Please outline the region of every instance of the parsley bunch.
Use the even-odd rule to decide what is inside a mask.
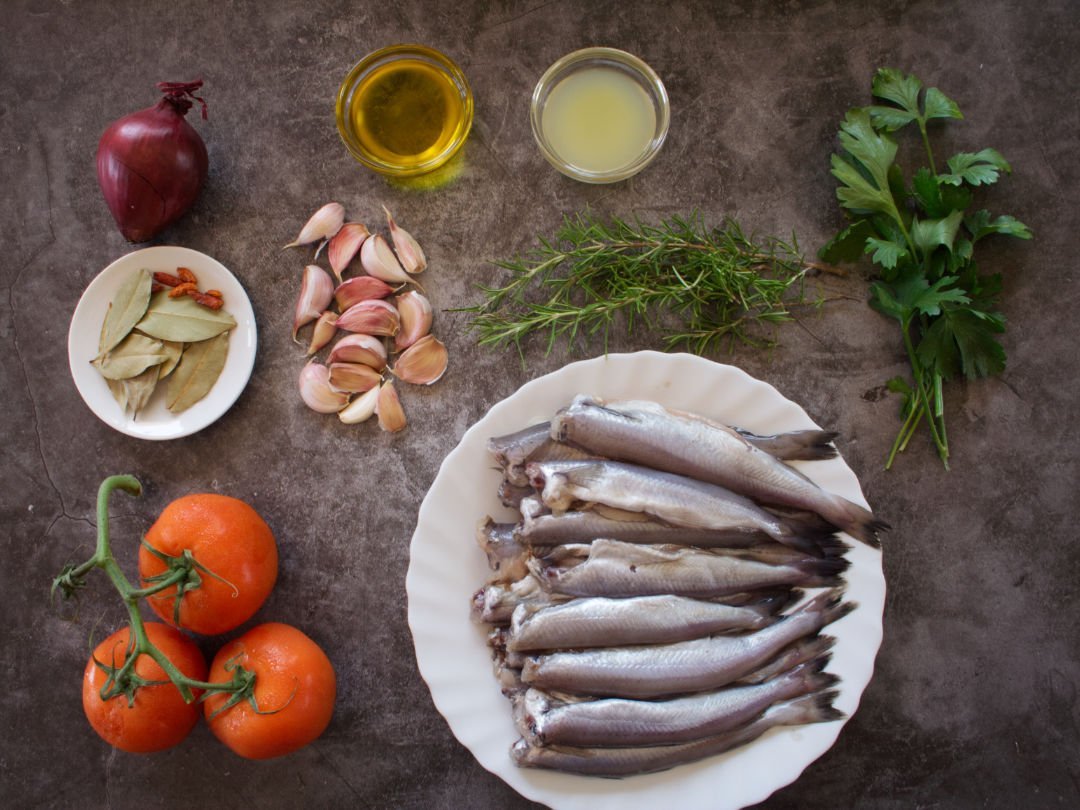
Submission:
[[[885,464],[888,469],[925,419],[940,457],[947,470],[949,452],[944,416],[943,383],[961,374],[969,379],[1000,373],[1005,367],[1005,351],[996,337],[1005,330],[1005,320],[997,308],[1002,285],[1000,274],[980,274],[973,257],[975,244],[994,233],[1030,240],[1031,230],[1012,216],[993,216],[986,210],[972,210],[973,189],[994,183],[1012,168],[995,149],[959,153],[946,160],[945,171],[938,173],[928,134],[928,121],[963,118],[957,104],[936,88],[924,88],[919,79],[892,69],[878,69],[872,83],[872,96],[881,103],[850,110],[840,128],[841,153],[832,155],[832,175],[841,182],[836,195],[853,222],[821,249],[820,257],[829,262],[853,261],[866,252],[879,271],[870,288],[872,307],[899,322],[912,373],[911,382],[899,377],[889,381],[888,389],[903,396],[903,423]],[[896,161],[898,146],[891,134],[913,124],[919,131],[928,163],[908,178]]]

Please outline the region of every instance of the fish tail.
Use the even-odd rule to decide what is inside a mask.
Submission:
[[[880,541],[878,534],[891,528],[889,524],[882,520],[876,519],[870,510],[838,496],[834,499],[835,507],[831,514],[824,516],[835,526],[856,539],[874,548],[880,548]]]
[[[770,707],[762,717],[774,725],[799,725],[822,722],[827,722],[844,719],[846,715],[832,705],[839,693],[835,690],[828,690],[796,698]]]
[[[857,602],[843,600],[844,591],[842,587],[835,587],[828,591],[817,595],[800,610],[800,612],[821,614],[819,627],[823,627],[841,619],[857,607]]]
[[[836,527],[813,513],[794,513],[782,517],[783,531],[779,541],[802,552],[818,557],[841,557],[850,547],[838,536]]]
[[[792,696],[820,692],[835,686],[839,683],[840,678],[834,674],[823,671],[831,659],[831,652],[827,652],[817,657],[800,664],[782,675],[798,691],[790,693]]]
[[[822,587],[835,588],[844,584],[843,575],[850,564],[846,558],[833,556],[835,557],[811,558],[792,563],[805,575],[799,584],[809,587]]]
[[[832,442],[840,435],[835,431],[813,430],[804,430],[769,436],[760,436],[738,429],[741,436],[754,446],[778,459],[786,461],[803,460],[823,460],[836,457],[837,451]]]
[[[782,650],[776,657],[754,672],[740,679],[740,682],[755,684],[763,683],[804,663],[813,661],[824,669],[831,660],[831,649],[835,643],[835,638],[825,635],[819,635],[797,641]]]

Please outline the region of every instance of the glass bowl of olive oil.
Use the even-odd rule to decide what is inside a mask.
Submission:
[[[411,177],[435,170],[447,163],[463,146],[472,125],[474,104],[471,90],[462,71],[450,58],[436,50],[422,45],[402,44],[388,47],[369,54],[353,67],[342,84],[336,101],[336,120],[340,136],[354,159],[375,171],[392,177]]]
[[[537,83],[531,100],[531,123],[534,136],[542,154],[558,170],[571,178],[590,183],[609,183],[627,179],[643,169],[657,154],[667,135],[670,118],[669,100],[663,83],[650,66],[636,56],[614,48],[591,47],[568,54],[553,64]]]

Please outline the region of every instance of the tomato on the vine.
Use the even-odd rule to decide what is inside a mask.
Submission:
[[[130,628],[125,627],[99,644],[86,665],[83,682],[83,707],[91,726],[110,745],[130,753],[148,753],[167,749],[178,744],[186,738],[198,720],[199,708],[196,703],[187,703],[161,667],[148,655],[140,654],[133,667],[137,678],[151,683],[132,689],[129,694],[119,694],[102,701],[101,690],[110,677],[109,671],[121,668],[127,658],[130,640]],[[149,640],[185,675],[193,680],[205,681],[206,663],[201,651],[191,640],[174,628],[157,622],[149,622],[144,625]]]
[[[148,598],[152,608],[165,621],[201,634],[214,635],[232,630],[252,617],[271,592],[277,576],[278,564],[277,546],[271,529],[252,507],[239,499],[217,494],[191,494],[170,503],[147,533],[139,554],[139,572],[145,588],[174,575],[185,577],[179,582]]]
[[[255,674],[253,696],[257,709],[246,699],[238,699],[228,694],[213,694],[204,701],[204,709],[211,732],[234,752],[249,759],[267,759],[284,755],[303,747],[320,736],[330,722],[336,694],[336,679],[333,666],[321,648],[300,630],[286,624],[268,623],[258,626],[225,645],[215,656],[210,669],[210,680],[215,683],[229,680],[239,668]]]

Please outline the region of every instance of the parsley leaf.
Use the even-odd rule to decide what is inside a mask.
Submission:
[[[972,186],[989,185],[997,181],[1001,172],[1010,173],[1011,167],[1001,154],[994,149],[986,148],[977,153],[957,153],[946,162],[951,173],[939,176],[940,182],[952,185],[959,185],[965,182]]]
[[[969,379],[1001,373],[1006,365],[1005,351],[994,335],[1005,330],[1004,320],[998,313],[988,313],[968,308],[945,309],[941,316],[932,323],[923,338],[917,350],[919,358],[926,367],[932,368],[947,380],[961,372]]]
[[[935,87],[925,88],[919,78],[885,67],[875,73],[871,87],[874,104],[849,111],[839,129],[840,153],[831,157],[832,173],[839,182],[837,198],[854,220],[819,252],[826,261],[853,260],[861,249],[878,269],[870,288],[870,306],[899,323],[911,368],[911,381],[895,378],[887,383],[888,389],[902,395],[902,424],[885,467],[889,467],[920,425],[926,425],[943,463],[948,467],[943,381],[962,375],[971,378],[1000,373],[1005,367],[1005,352],[998,338],[1006,326],[997,304],[1002,288],[1001,274],[981,274],[974,260],[974,246],[993,233],[1030,240],[1031,230],[1008,214],[994,217],[986,210],[970,211],[974,192],[1012,172],[1009,163],[994,149],[957,153],[946,162],[947,170],[938,175],[926,122],[938,119],[963,120],[959,105]],[[891,134],[915,123],[926,154],[926,166],[915,169],[909,181],[897,160],[897,144]]]

